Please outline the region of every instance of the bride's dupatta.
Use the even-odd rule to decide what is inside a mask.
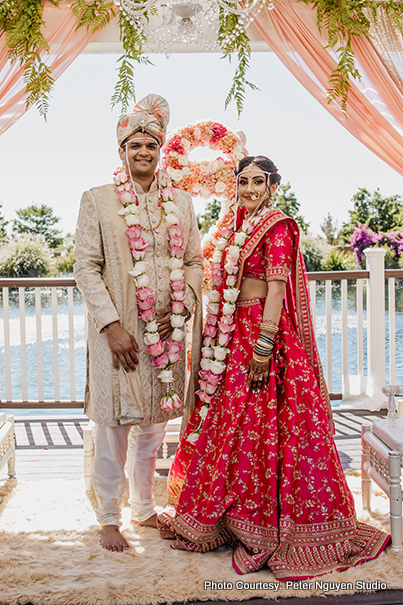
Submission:
[[[274,209],[258,225],[244,245],[240,257],[240,265],[237,286],[239,288],[242,281],[244,264],[246,260],[254,251],[257,246],[269,233],[274,226],[283,221],[287,222],[294,238],[292,262],[285,292],[285,306],[309,360],[320,390],[322,401],[333,430],[331,405],[315,338],[310,307],[310,301],[307,275],[304,262],[299,247],[299,229],[297,223],[280,210]]]

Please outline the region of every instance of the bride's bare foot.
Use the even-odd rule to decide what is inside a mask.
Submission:
[[[101,546],[106,549],[112,551],[118,552],[122,552],[131,547],[127,541],[121,533],[118,526],[114,525],[107,525],[102,527],[101,528]]]
[[[131,521],[134,526],[141,526],[148,527],[157,528],[157,515],[155,514],[150,517],[144,521],[140,522],[138,522],[132,519]]]

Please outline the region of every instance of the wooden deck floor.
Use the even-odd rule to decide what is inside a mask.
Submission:
[[[83,429],[89,421],[83,416],[60,418],[50,416],[48,417],[15,417],[16,448],[16,468],[18,478],[22,480],[31,480],[51,478],[77,479],[83,476]],[[361,424],[367,420],[372,421],[375,417],[386,414],[382,412],[369,412],[365,410],[356,410],[352,411],[335,411],[334,416],[336,428],[335,440],[344,469],[351,469],[358,470],[360,466],[360,436]],[[174,454],[175,444],[169,444],[169,455]],[[3,468],[0,478],[7,473]]]

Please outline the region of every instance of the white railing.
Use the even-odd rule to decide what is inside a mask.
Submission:
[[[403,355],[396,361],[396,333],[400,325],[400,314],[396,310],[396,294],[403,291],[396,287],[396,279],[403,279],[403,270],[385,271],[383,263],[384,250],[372,249],[367,252],[367,271],[309,273],[312,312],[317,339],[331,399],[341,399],[350,405],[375,409],[384,405],[386,401],[379,389],[386,383],[403,382]],[[33,279],[0,279],[0,289],[2,297],[2,320],[0,324],[0,376],[1,408],[82,408],[86,373],[85,346],[86,336],[85,307],[72,279],[53,278]],[[385,330],[385,276],[387,280],[388,323]],[[385,377],[385,361],[390,365]]]

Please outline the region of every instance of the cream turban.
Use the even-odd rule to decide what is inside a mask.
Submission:
[[[117,137],[119,146],[128,137],[139,131],[146,132],[155,138],[161,147],[165,142],[165,137],[170,115],[168,103],[164,98],[158,95],[151,93],[144,98],[136,105],[131,113],[126,114],[120,118],[117,127]]]

